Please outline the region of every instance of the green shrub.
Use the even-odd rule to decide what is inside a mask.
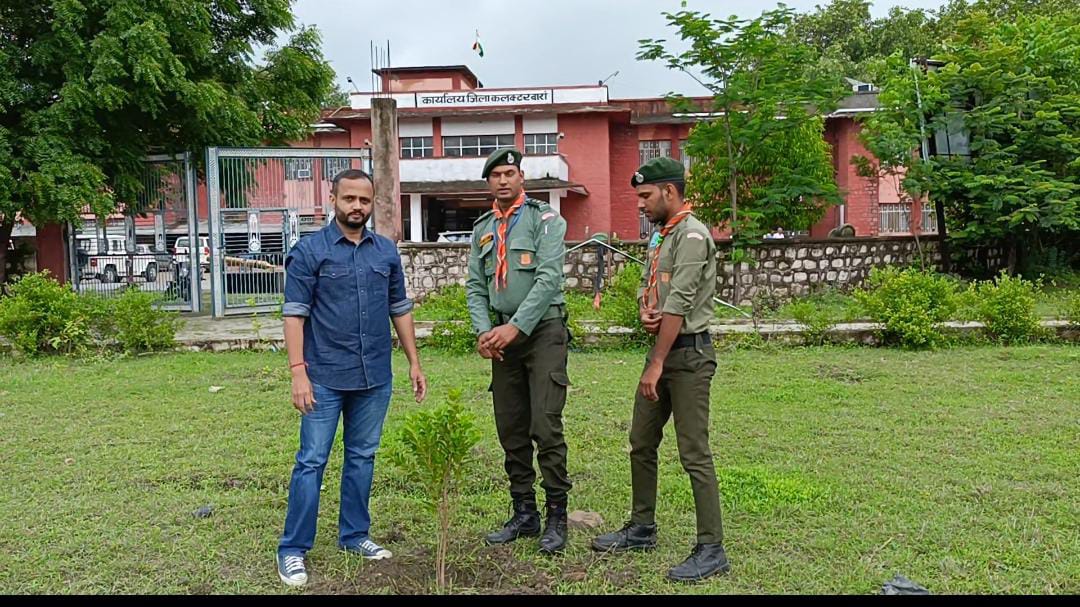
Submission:
[[[619,345],[632,347],[642,345],[650,341],[650,337],[644,330],[640,322],[637,297],[642,275],[642,268],[636,264],[628,263],[607,281],[601,295],[601,306],[598,311],[593,307],[594,297],[591,292],[569,291],[565,293],[571,335],[575,337],[573,349],[578,350],[609,347],[611,339],[601,339],[594,345],[586,344],[584,324],[596,326],[602,330],[614,326],[630,328],[633,332],[618,338]]]
[[[812,301],[798,301],[787,305],[786,310],[799,323],[803,326],[803,335],[806,343],[810,345],[822,345],[828,340],[828,332],[841,320],[837,313],[831,308],[819,305]]]
[[[1022,342],[1037,338],[1044,334],[1035,308],[1039,283],[1025,280],[1021,277],[1011,277],[1003,272],[995,280],[976,283],[971,286],[970,292],[974,293],[974,301],[979,318],[986,326],[988,332],[998,340],[1008,343]]]
[[[593,306],[593,295],[578,291],[571,291],[567,290],[564,295],[566,301],[568,317],[573,321],[592,320],[597,320],[601,318],[601,312],[596,311]],[[602,306],[607,303],[602,298]]]
[[[27,274],[13,281],[9,287],[10,295],[0,298],[0,334],[9,340],[18,351],[28,356],[35,356],[43,354],[74,354],[81,353],[91,348],[94,342],[94,321],[96,300],[81,298],[67,285],[61,285],[46,272]]]
[[[1080,327],[1080,291],[1069,295],[1062,304],[1061,313],[1062,318],[1068,321],[1073,327]]]
[[[783,306],[783,298],[776,293],[771,288],[765,287],[756,292],[751,299],[751,309],[752,319],[756,325],[760,323],[765,319],[774,317]]]
[[[432,328],[431,336],[425,341],[425,346],[451,353],[462,354],[468,354],[476,351],[477,337],[472,328],[470,321],[464,320],[462,321],[437,321]]]
[[[777,346],[772,342],[765,339],[762,334],[755,330],[755,331],[747,333],[732,333],[720,338],[716,343],[716,349],[719,351],[729,352],[742,350],[763,351],[775,350]]]
[[[114,336],[120,348],[127,353],[169,350],[175,347],[175,335],[181,323],[177,313],[160,309],[154,306],[162,300],[160,294],[130,288],[124,290],[111,304],[112,311],[110,327],[115,329]]]
[[[413,312],[415,320],[432,321],[443,321],[463,319],[467,320],[469,316],[467,305],[465,287],[458,284],[449,284],[428,295],[415,307]]]
[[[947,277],[914,268],[901,269],[890,266],[883,268],[874,268],[862,289],[855,292],[856,298],[871,319],[884,325],[883,338],[888,342],[897,343],[906,348],[920,348],[933,347],[941,343],[944,337],[939,326],[951,317],[957,306],[957,285]]]
[[[615,325],[633,329],[636,338],[648,337],[641,323],[639,313],[638,292],[642,279],[643,268],[636,264],[627,263],[623,268],[612,277],[609,287],[602,300],[601,312],[603,319],[609,321]]]
[[[817,308],[827,311],[838,322],[852,322],[859,318],[861,311],[859,304],[854,297],[832,286],[827,285],[817,289],[808,295],[794,300],[776,311],[779,318],[795,318],[790,307],[793,303],[807,302],[811,303]]]
[[[108,299],[92,294],[77,294],[67,285],[62,285],[44,272],[24,276],[12,283],[10,296],[0,299],[0,334],[10,340],[18,351],[30,356],[45,354],[79,355],[115,342],[125,353],[169,349],[175,345],[175,334],[180,322],[176,314],[155,308],[160,295],[129,288],[121,291],[115,299]]]

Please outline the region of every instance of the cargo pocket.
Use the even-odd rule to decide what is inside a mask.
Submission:
[[[561,416],[564,407],[566,402],[566,397],[570,382],[567,374],[563,371],[554,371],[549,374],[552,381],[550,390],[545,396],[545,409],[548,414],[554,416]]]

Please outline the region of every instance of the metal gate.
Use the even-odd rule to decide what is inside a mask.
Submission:
[[[201,271],[192,271],[191,251],[198,249],[198,229],[195,198],[195,179],[190,154],[147,156],[142,175],[143,191],[135,201],[121,201],[116,213],[104,218],[84,215],[81,227],[70,226],[69,252],[71,283],[77,292],[111,297],[131,288],[160,294],[162,308],[199,313],[201,306],[200,287]]]
[[[214,316],[272,311],[279,308],[284,298],[284,258],[301,237],[321,229],[334,217],[329,201],[333,177],[342,170],[353,168],[372,171],[369,149],[289,148],[209,148],[207,152],[207,182],[210,216],[211,253],[210,257],[213,310]]]

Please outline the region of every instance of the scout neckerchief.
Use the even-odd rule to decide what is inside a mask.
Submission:
[[[499,226],[495,232],[496,261],[495,280],[496,290],[506,289],[508,274],[508,264],[506,258],[506,242],[512,229],[522,215],[515,213],[524,203],[526,198],[524,189],[511,207],[504,214],[501,210],[497,200],[493,202],[493,211]]]
[[[653,301],[659,304],[659,299],[657,283],[657,272],[661,245],[668,234],[683,220],[692,214],[692,207],[691,203],[685,203],[682,209],[671,218],[661,229],[655,238],[655,245],[649,269],[647,285],[642,295],[642,303],[644,307],[649,307]]]

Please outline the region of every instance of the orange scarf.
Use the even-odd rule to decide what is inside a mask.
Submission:
[[[493,204],[493,212],[498,222],[496,252],[495,286],[497,290],[505,289],[507,285],[508,273],[508,264],[506,258],[506,241],[512,226],[510,221],[518,209],[524,204],[526,198],[524,189],[515,202],[504,214],[501,210],[497,200]]]
[[[642,303],[644,307],[649,307],[651,302],[659,303],[659,299],[657,281],[657,273],[660,253],[660,249],[664,240],[671,230],[683,220],[692,214],[692,205],[689,203],[685,203],[682,209],[663,226],[660,231],[656,246],[654,250],[649,269],[647,285],[645,290],[642,295]]]

